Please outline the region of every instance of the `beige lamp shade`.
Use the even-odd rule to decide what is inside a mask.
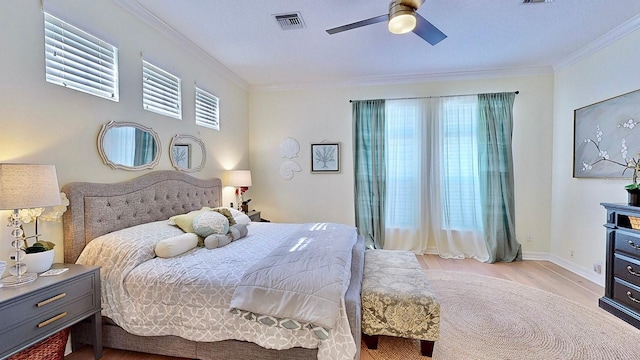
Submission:
[[[252,186],[251,174],[251,170],[235,170],[230,172],[229,177],[229,181],[228,186],[244,187],[248,187]]]
[[[9,210],[31,208],[55,206],[61,204],[60,194],[55,165],[19,164],[11,163],[0,163],[0,210]]]

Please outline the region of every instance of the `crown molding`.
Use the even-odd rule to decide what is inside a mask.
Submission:
[[[640,15],[636,15],[631,19],[617,27],[578,50],[563,60],[553,65],[554,72],[578,62],[584,59],[618,40],[640,28]]]
[[[212,65],[213,69],[231,81],[245,91],[249,91],[249,84],[243,79],[229,69],[212,56],[186,37],[162,20],[153,14],[143,6],[134,0],[113,0],[113,2],[121,7],[125,10],[151,26],[183,48],[199,58],[201,60]]]
[[[519,68],[505,69],[482,69],[459,72],[454,72],[427,74],[414,74],[387,76],[355,78],[337,81],[281,84],[269,85],[254,85],[250,86],[250,92],[265,92],[322,89],[348,87],[356,87],[392,85],[430,82],[443,81],[468,80],[507,77],[529,76],[553,74],[553,69],[550,65],[540,67]]]

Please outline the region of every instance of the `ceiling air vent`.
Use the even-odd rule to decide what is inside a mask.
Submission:
[[[295,12],[297,13],[279,14],[273,15],[283,30],[287,30],[298,29],[304,28],[304,22],[299,12]]]

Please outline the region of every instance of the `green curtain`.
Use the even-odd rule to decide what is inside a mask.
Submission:
[[[385,159],[385,100],[366,100],[364,101],[353,101],[352,106],[353,119],[354,149],[355,195],[355,215],[356,225],[360,234],[364,236],[368,248],[382,248],[384,244],[385,224],[385,217],[384,213],[385,205],[386,174]]]
[[[497,261],[504,262],[509,262],[522,259],[521,246],[516,239],[515,232],[514,187],[512,145],[513,108],[515,97],[515,92],[506,93],[478,94],[479,124],[479,165],[481,202],[483,215],[483,223],[490,264]]]
[[[146,165],[151,163],[155,157],[156,151],[155,141],[151,134],[146,131],[135,128],[135,143],[134,166]]]

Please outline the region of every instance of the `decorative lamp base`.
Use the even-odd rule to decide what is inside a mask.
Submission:
[[[2,278],[0,282],[3,287],[8,287],[19,286],[27,284],[35,281],[38,277],[36,273],[26,273],[20,276],[11,276],[4,278]]]

